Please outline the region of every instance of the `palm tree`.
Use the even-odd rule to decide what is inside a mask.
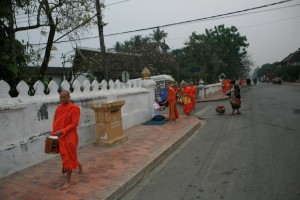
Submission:
[[[162,29],[162,32],[158,26],[156,30],[153,30],[153,33],[149,35],[151,36],[153,41],[154,41],[157,48],[161,48],[164,51],[168,51],[166,50],[170,49],[168,45],[165,42],[165,38],[167,37],[168,33],[165,33]]]

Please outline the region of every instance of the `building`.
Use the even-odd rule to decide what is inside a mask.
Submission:
[[[132,53],[118,52],[111,50],[106,52],[106,66],[108,70],[109,76],[110,79],[115,80],[117,79],[122,80],[122,72],[126,71],[130,74],[130,79],[140,78],[142,70],[146,67],[149,69],[152,75],[171,74],[171,71],[176,71],[176,65],[175,61],[171,58],[169,54],[165,54],[161,52],[154,49],[149,48],[149,50],[142,51],[139,53]],[[86,72],[91,71],[98,77],[98,81],[104,79],[105,70],[101,64],[102,55],[100,50],[98,49],[83,47],[76,47],[75,57],[73,63],[73,67],[75,71],[78,70],[84,71]]]
[[[280,60],[280,65],[281,67],[285,66],[294,65],[300,65],[300,47],[298,50],[292,53],[285,58],[281,61]]]

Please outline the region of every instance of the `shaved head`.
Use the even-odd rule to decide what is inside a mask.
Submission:
[[[60,101],[62,104],[66,104],[69,103],[70,99],[70,92],[67,90],[63,90],[60,92],[59,99],[60,97]]]

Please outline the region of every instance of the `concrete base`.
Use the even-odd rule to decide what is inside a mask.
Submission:
[[[94,146],[109,147],[110,147],[116,144],[122,143],[128,140],[128,136],[124,135],[122,135],[122,136],[114,138],[110,140],[99,140],[93,143]]]

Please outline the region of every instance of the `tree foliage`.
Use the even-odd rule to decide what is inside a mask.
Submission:
[[[244,72],[248,72],[252,63],[247,53],[246,49],[249,45],[247,42],[246,36],[241,36],[236,27],[232,26],[226,28],[224,25],[214,26],[214,29],[206,29],[204,34],[196,34],[195,32],[190,36],[189,40],[185,45],[185,47],[180,50],[173,51],[173,55],[177,58],[180,68],[184,72],[183,76],[188,76],[191,67],[197,66],[202,68],[201,77],[207,81],[205,82],[214,82],[219,74],[225,73],[227,77],[234,79],[240,78]]]
[[[39,52],[33,54],[37,55],[37,60],[41,60],[39,75],[42,79],[45,74],[51,57],[51,52],[55,49],[54,42],[55,36],[57,33],[61,34],[68,33],[69,40],[77,38],[84,32],[77,30],[87,30],[89,24],[86,23],[91,21],[91,11],[94,7],[94,0],[82,0],[84,1],[73,0],[19,0],[14,4],[9,0],[5,0],[1,3],[5,4],[7,9],[1,9],[0,13],[6,17],[0,19],[1,27],[6,33],[10,41],[14,41],[15,35],[16,32],[37,29],[41,30],[41,36],[47,37],[47,42],[44,49],[35,49]],[[27,24],[22,23],[21,27],[16,18],[21,13],[27,20]],[[16,63],[14,57],[16,48],[14,43],[11,43],[11,48],[12,62]],[[86,24],[83,29],[73,30],[83,24]]]
[[[164,51],[166,51],[170,49],[168,45],[165,42],[165,38],[167,37],[168,33],[164,32],[164,30],[160,30],[159,26],[158,28],[154,29],[152,34],[150,34],[150,36],[152,40],[153,42],[154,40],[155,45],[157,48],[161,48]]]
[[[277,62],[270,64],[271,63],[267,63],[255,69],[256,75],[255,73],[255,78],[263,79],[267,79],[271,81],[273,79],[277,77],[279,77],[286,81],[295,82],[300,79],[300,65],[288,65],[280,66],[282,65],[278,62]]]
[[[130,40],[124,41],[123,43],[117,42],[114,48],[114,50],[120,54],[124,54],[128,55],[126,60],[124,61],[122,65],[130,65],[130,67],[127,67],[127,71],[131,71],[131,76],[136,77],[140,77],[140,73],[143,68],[146,67],[151,71],[152,75],[165,74],[171,74],[177,71],[177,64],[170,53],[167,53],[168,45],[161,41],[167,37],[167,33],[158,29],[154,30],[153,34],[149,34],[149,36],[143,37],[140,35],[133,36]]]

